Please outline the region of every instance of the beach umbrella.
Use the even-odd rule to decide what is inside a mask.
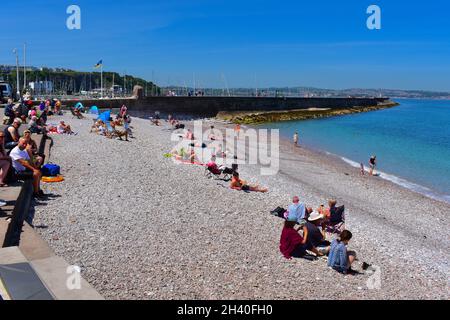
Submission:
[[[108,111],[110,110],[106,111],[100,114],[98,118],[97,119],[97,120],[101,120],[105,123],[109,122],[110,116],[110,111]]]
[[[96,106],[92,106],[89,111],[90,114],[98,114],[98,107]]]

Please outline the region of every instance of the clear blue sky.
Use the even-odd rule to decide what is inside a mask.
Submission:
[[[23,48],[23,42],[27,41],[29,62],[35,66],[63,67],[87,71],[102,58],[105,70],[125,72],[151,80],[153,72],[157,84],[192,85],[194,72],[198,87],[224,87],[223,73],[230,87],[311,86],[326,88],[348,88],[353,87],[440,90],[450,91],[450,2],[442,0],[423,1],[389,0],[254,1],[250,0],[177,0],[173,1],[137,0],[130,1],[84,0],[3,0],[1,6],[0,64],[14,64],[13,47]],[[382,30],[369,31],[366,26],[366,9],[371,4],[380,5],[382,12]],[[70,31],[66,28],[66,7],[74,3],[81,7],[82,30]]]

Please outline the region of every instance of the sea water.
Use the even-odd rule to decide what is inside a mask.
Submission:
[[[271,123],[262,125],[263,127],[280,129],[280,134],[292,140],[295,131],[299,131],[299,143],[308,147],[340,156],[345,161],[355,167],[359,167],[362,162],[367,169],[370,155],[377,155],[377,170],[383,178],[436,199],[443,200],[450,203],[450,100],[428,100],[394,99],[400,106],[377,111],[320,119]]]

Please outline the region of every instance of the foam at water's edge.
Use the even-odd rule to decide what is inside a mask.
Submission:
[[[424,186],[419,185],[406,180],[397,176],[385,173],[381,171],[377,171],[380,175],[379,177],[386,180],[390,181],[396,184],[408,189],[424,195],[428,197],[436,200],[445,202],[450,203],[450,195],[437,194],[436,192]],[[343,161],[356,168],[360,168],[360,164],[352,160],[348,159],[344,157],[340,157]],[[332,155],[331,153],[327,152],[327,154]],[[368,171],[366,167],[366,171]]]

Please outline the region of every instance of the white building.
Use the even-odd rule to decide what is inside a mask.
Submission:
[[[53,82],[51,81],[39,81],[35,82],[30,82],[28,86],[33,90],[34,94],[48,94],[52,92],[53,92]]]

